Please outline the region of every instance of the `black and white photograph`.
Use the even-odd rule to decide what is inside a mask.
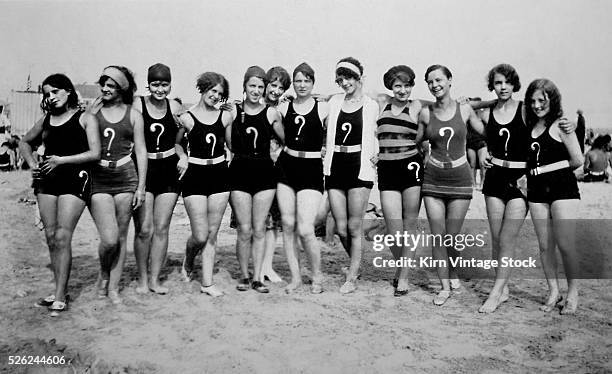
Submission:
[[[0,0],[0,295],[0,373],[488,373],[612,373],[612,88],[611,1],[363,0],[151,0]]]

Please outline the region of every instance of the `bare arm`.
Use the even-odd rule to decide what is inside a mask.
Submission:
[[[268,108],[267,115],[268,120],[272,127],[274,131],[283,144],[285,140],[284,131],[284,127],[283,129],[281,114],[274,108]]]
[[[138,186],[132,202],[133,208],[136,209],[145,201],[145,188],[147,169],[148,164],[147,153],[144,134],[144,122],[141,114],[134,109],[131,114],[133,129],[134,152],[136,156],[138,175]]]
[[[570,157],[569,163],[571,168],[574,169],[584,164],[584,157],[581,151],[576,134],[572,132],[568,134],[561,130],[559,120],[555,124],[558,135],[561,140],[564,144],[569,153]]]
[[[45,117],[41,117],[19,142],[19,149],[24,159],[32,170],[34,170],[38,168],[37,160],[33,157],[33,153],[31,143],[33,143],[38,137],[42,135],[44,118]]]
[[[463,105],[461,106],[462,112],[465,111],[467,112],[467,121],[474,131],[483,136],[485,136],[485,128],[483,123],[471,106],[467,105]]]

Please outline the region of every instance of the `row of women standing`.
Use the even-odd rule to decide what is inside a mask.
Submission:
[[[578,144],[570,124],[563,120],[559,92],[551,81],[535,80],[527,90],[525,106],[511,97],[520,87],[517,73],[508,65],[498,65],[489,72],[489,87],[499,98],[477,114],[469,105],[462,105],[451,98],[452,75],[448,68],[437,64],[426,69],[425,80],[436,101],[409,100],[416,74],[404,64],[391,68],[384,76],[384,85],[394,93],[371,99],[362,92],[363,65],[349,56],[336,64],[336,82],[344,92],[324,102],[313,99],[314,70],[304,62],[292,72],[296,99],[278,104],[278,98],[289,86],[289,74],[278,66],[267,73],[257,66],[249,67],[243,79],[244,101],[239,105],[220,104],[229,98],[229,85],[222,75],[210,72],[200,75],[196,84],[201,96],[199,103],[183,114],[176,102],[168,100],[171,78],[170,69],[161,63],[151,66],[148,73],[150,95],[133,102],[136,88],[132,74],[124,67],[108,66],[99,80],[102,94],[90,113],[77,112],[75,88],[64,75],[52,75],[43,82],[45,115],[21,142],[25,155],[40,138],[45,146],[45,161],[39,166],[32,157],[26,160],[35,171],[36,189],[56,280],[56,293],[37,302],[56,315],[67,308],[66,290],[70,268],[72,233],[87,201],[100,234],[98,295],[120,304],[119,283],[125,256],[128,223],[134,209],[136,235],[134,247],[139,271],[138,292],[167,293],[158,278],[167,251],[169,223],[180,191],[192,226],[182,267],[184,279],[191,280],[196,256],[202,250],[202,292],[217,297],[224,293],[212,283],[217,231],[229,200],[236,217],[238,231],[236,248],[241,274],[237,290],[269,291],[262,278],[266,218],[276,193],[282,219],[284,246],[292,278],[286,290],[290,291],[302,285],[295,238],[299,239],[309,256],[312,268],[311,293],[322,293],[321,254],[314,232],[315,219],[324,188],[328,193],[330,206],[342,244],[352,260],[340,293],[355,292],[361,262],[363,218],[377,169],[384,216],[390,233],[413,230],[423,196],[432,234],[459,234],[472,196],[472,179],[465,155],[466,125],[487,136],[492,157],[486,162],[491,169],[484,186],[493,238],[494,256],[512,255],[515,237],[530,206],[535,223],[550,293],[544,307],[551,310],[560,299],[553,245],[558,244],[564,259],[569,285],[565,314],[576,310],[575,256],[562,219],[572,212],[579,197],[571,169],[581,164]],[[508,297],[508,270],[498,269],[495,285],[481,312],[492,312]],[[453,268],[441,267],[437,269],[442,288],[432,301],[441,306],[461,284]],[[400,268],[394,277],[395,296],[408,294],[408,268]],[[285,146],[275,166],[270,157],[270,141],[275,137]],[[445,259],[456,254],[453,248],[433,246],[434,259]],[[394,257],[410,256],[408,247],[391,247]],[[520,179],[528,173],[528,196],[520,188]],[[431,152],[422,152],[421,141],[429,140]],[[247,266],[252,255],[254,266],[252,276]],[[226,145],[233,156],[228,167]],[[568,134],[558,128],[569,127]]]

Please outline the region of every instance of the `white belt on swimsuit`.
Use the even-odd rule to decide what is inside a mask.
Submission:
[[[299,151],[293,150],[285,146],[284,148],[284,152],[294,157],[311,159],[320,158],[321,158],[321,152],[313,151]]]
[[[450,168],[454,168],[462,165],[466,163],[467,163],[467,159],[466,155],[464,155],[459,158],[455,160],[444,162],[436,159],[432,156],[429,157],[429,162],[433,165],[437,167],[446,169]]]
[[[600,176],[605,175],[605,171],[589,171],[586,173],[594,176]]]
[[[131,159],[131,153],[116,161],[114,161],[102,160],[98,161],[98,165],[109,168],[114,168],[119,167],[128,163]]]
[[[334,150],[335,152],[346,153],[353,153],[360,152],[361,150],[361,146],[359,143],[358,145],[344,146],[336,145],[334,146]]]
[[[161,159],[169,157],[175,154],[176,152],[175,148],[172,148],[168,150],[163,152],[149,153],[147,153],[147,158],[150,159]]]
[[[212,165],[221,163],[225,161],[225,155],[222,155],[212,159],[206,159],[191,157],[191,155],[188,159],[188,162],[191,163],[199,165]]]
[[[492,156],[490,162],[494,165],[506,168],[517,169],[522,169],[526,168],[527,164],[526,162],[510,161],[505,160],[493,157]]]
[[[569,163],[567,160],[563,160],[550,164],[544,165],[531,169],[530,172],[531,175],[538,175],[570,167]]]

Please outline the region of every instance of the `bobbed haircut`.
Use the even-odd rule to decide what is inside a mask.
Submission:
[[[266,74],[264,80],[266,84],[272,83],[278,80],[282,86],[285,91],[290,88],[291,82],[291,78],[288,73],[282,66],[276,66],[269,69]]]
[[[134,78],[134,74],[125,66],[111,65],[106,67],[112,67],[120,70],[125,76],[128,82],[128,88],[124,89],[117,87],[120,93],[123,103],[128,104],[132,104],[134,99],[134,95],[137,89],[137,86]],[[113,79],[104,75],[99,78],[98,84],[103,85],[109,79]]]
[[[254,65],[255,66],[250,66],[246,71],[244,75],[243,84],[243,90],[246,90],[246,85],[250,78],[255,77],[260,79],[263,81],[264,89],[264,91],[267,86],[266,73],[261,67]]]
[[[293,78],[295,81],[295,78],[298,73],[302,73],[306,78],[311,79],[314,84],[315,80],[315,74],[314,70],[308,63],[304,62],[300,64],[294,69],[293,74]]]
[[[518,92],[521,87],[519,76],[517,72],[514,67],[508,64],[498,64],[489,71],[487,76],[488,88],[489,91],[494,91],[494,80],[495,74],[501,74],[506,78],[507,82],[513,85],[513,92]]]
[[[200,94],[204,94],[217,85],[221,85],[223,89],[223,93],[221,97],[223,101],[227,100],[229,96],[229,84],[225,77],[219,73],[211,72],[205,72],[198,77],[196,82],[196,86]]]
[[[537,79],[531,82],[526,90],[524,102],[526,105],[526,123],[529,127],[533,127],[537,123],[538,118],[531,108],[531,99],[536,91],[541,91],[547,100],[549,105],[549,112],[544,119],[547,127],[551,125],[554,121],[563,116],[563,113],[561,101],[561,94],[556,85],[548,79],[542,79]]]
[[[391,90],[393,85],[395,81],[399,79],[403,83],[407,84],[412,87],[415,85],[415,74],[413,70],[409,67],[405,65],[398,65],[389,69],[383,76],[383,83],[387,89]]]
[[[446,66],[438,64],[434,64],[434,65],[429,66],[426,71],[424,77],[427,83],[428,75],[432,72],[437,70],[441,70],[444,75],[449,79],[453,77],[451,72]]]
[[[363,66],[356,58],[352,57],[346,57],[339,60],[338,63],[343,62],[347,62],[352,64],[356,66],[360,72],[359,76],[357,73],[350,69],[342,67],[337,68],[335,72],[336,76],[342,76],[355,79],[356,80],[360,80],[363,74],[364,70]]]
[[[68,98],[66,104],[66,108],[76,108],[78,105],[78,95],[71,80],[65,75],[60,73],[56,73],[49,76],[44,79],[41,86],[43,87],[46,85],[59,89],[64,89],[62,90],[68,91]],[[46,98],[43,97],[40,106],[44,112],[48,112],[50,109],[48,106]]]

